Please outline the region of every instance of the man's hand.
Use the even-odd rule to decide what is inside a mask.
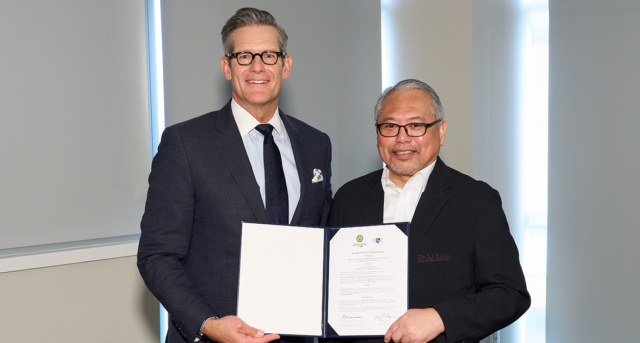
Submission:
[[[226,316],[219,319],[211,319],[207,320],[203,328],[203,334],[207,336],[210,340],[223,343],[237,343],[241,342],[248,343],[266,343],[280,338],[280,336],[276,334],[265,335],[264,331],[252,327],[248,325],[242,320],[235,316]]]
[[[390,326],[384,337],[384,341],[388,343],[391,341],[397,343],[423,343],[431,341],[445,330],[444,325],[440,316],[435,309],[431,308],[425,309],[410,309]]]

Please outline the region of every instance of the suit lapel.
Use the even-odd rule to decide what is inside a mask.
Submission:
[[[382,223],[384,218],[384,193],[381,182],[382,170],[371,175],[372,177],[368,182],[369,192],[368,196],[363,197],[361,209],[362,209],[362,215],[366,223]]]
[[[410,233],[412,236],[411,242],[420,242],[429,230],[432,224],[437,217],[449,198],[444,191],[450,184],[449,169],[439,157],[428,181],[427,186],[418,203],[413,217],[411,222]]]
[[[265,223],[268,221],[264,205],[261,198],[259,186],[252,171],[252,168],[236,123],[231,110],[231,102],[228,102],[217,114],[213,119],[213,130],[217,131],[213,136],[214,143],[218,149],[220,155],[231,172],[237,186],[240,190],[246,200],[249,207],[259,222]]]
[[[299,224],[303,213],[302,209],[305,208],[306,196],[309,192],[308,188],[310,185],[312,175],[306,175],[308,161],[305,157],[304,150],[305,152],[305,140],[300,137],[299,128],[289,119],[287,115],[280,111],[280,116],[285,126],[288,135],[290,139],[300,183],[300,197],[291,221],[291,225],[295,225]]]

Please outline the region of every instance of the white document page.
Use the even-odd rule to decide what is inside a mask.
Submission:
[[[269,333],[300,335],[322,336],[322,320],[324,229],[312,228],[243,223],[242,231],[239,289],[238,298],[238,316],[249,325]]]
[[[330,241],[329,271],[328,322],[339,336],[364,335],[384,335],[392,323],[407,311],[408,299],[408,263],[408,237],[395,224],[388,225],[341,228]]]

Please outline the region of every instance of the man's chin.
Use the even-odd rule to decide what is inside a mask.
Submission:
[[[419,166],[414,166],[402,168],[399,168],[398,166],[387,164],[387,165],[393,173],[400,175],[407,176],[411,176],[415,174],[418,170]]]

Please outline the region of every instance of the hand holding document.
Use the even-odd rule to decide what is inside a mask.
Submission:
[[[391,324],[407,310],[407,281],[408,223],[372,226],[331,228],[315,228],[243,223],[238,304],[238,316],[251,325],[267,332],[288,335],[303,335],[323,337],[348,336],[383,336]]]

